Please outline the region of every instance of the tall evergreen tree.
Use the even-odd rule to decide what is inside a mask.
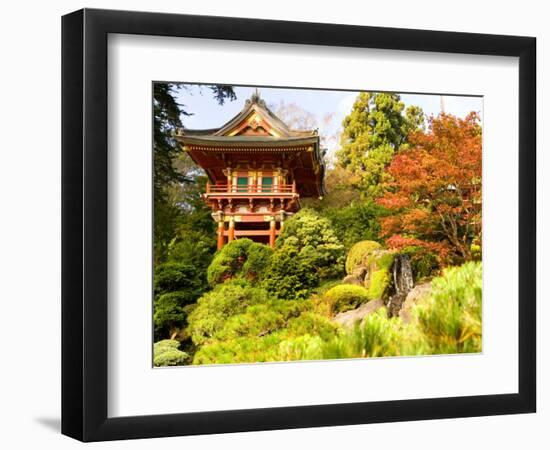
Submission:
[[[404,113],[405,106],[398,94],[365,92],[361,92],[356,99],[351,112],[343,121],[343,131],[341,137],[341,148],[337,155],[340,164],[359,176],[359,187],[368,196],[379,196],[382,190],[381,183],[386,179],[385,170],[394,155],[406,142],[407,134],[417,128],[422,127],[423,120],[423,113],[419,107],[411,107]]]
[[[189,89],[189,85],[181,83],[154,83],[153,92],[153,158],[154,218],[154,250],[156,263],[165,258],[168,244],[174,237],[180,216],[193,211],[178,204],[180,196],[174,195],[178,188],[197,183],[203,173],[193,164],[183,163],[181,151],[173,135],[176,129],[182,127],[181,117],[193,114],[176,101],[176,97],[179,91]],[[208,89],[217,103],[223,105],[226,100],[235,100],[236,96],[232,86],[216,85],[198,86],[199,89]]]

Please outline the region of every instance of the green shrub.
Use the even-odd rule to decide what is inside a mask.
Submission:
[[[244,312],[248,306],[268,302],[270,298],[264,289],[249,286],[244,280],[234,280],[219,285],[212,291],[205,294],[198,300],[196,308],[189,314],[188,321],[189,325],[188,330],[195,345],[201,345],[214,337],[224,326],[231,317]]]
[[[176,340],[166,339],[155,343],[153,349],[154,366],[158,367],[161,366],[172,366],[183,365],[190,356],[186,353],[179,350],[180,343]]]
[[[329,305],[332,312],[334,314],[354,309],[370,300],[369,299],[368,290],[361,286],[346,284],[342,284],[334,287],[327,291],[323,296],[323,300]]]
[[[207,271],[207,277],[208,281],[212,286],[233,278],[242,278],[251,282],[255,282],[260,279],[270,263],[273,251],[270,247],[245,238],[236,240],[224,246],[215,256]]]
[[[416,246],[410,246],[405,248],[400,252],[409,256],[414,279],[418,281],[429,277],[438,272],[440,267],[439,261],[437,255],[424,247]]]
[[[353,245],[348,253],[345,265],[346,271],[348,274],[352,274],[356,267],[360,265],[365,263],[367,258],[373,251],[381,248],[381,245],[377,242],[369,240],[364,240],[357,243]]]
[[[265,273],[262,285],[269,293],[280,299],[289,300],[297,300],[307,298],[310,294],[311,290],[319,284],[319,279],[317,271],[309,264],[308,260],[302,257],[295,246],[290,244],[281,246],[277,249],[271,259],[269,268]]]
[[[195,267],[205,272],[211,261],[216,250],[215,241],[211,234],[206,234],[202,232],[188,230],[182,233],[181,237],[173,239],[168,246],[168,261],[187,264]]]
[[[482,352],[482,266],[480,262],[469,262],[460,267],[447,268],[442,276],[432,280],[432,292],[430,297],[413,308],[413,314],[418,320],[418,326],[425,336],[431,347],[431,353],[437,354]]]
[[[153,318],[155,339],[161,339],[172,334],[184,326],[186,315],[184,308],[189,297],[186,292],[175,292],[159,295],[154,302],[154,309]]]
[[[279,352],[288,360],[310,360],[376,357],[406,355],[416,355],[426,353],[426,347],[422,336],[412,326],[406,325],[398,318],[387,318],[387,311],[383,308],[376,312],[366,317],[362,324],[358,324],[352,329],[340,329],[337,334],[328,339],[317,336],[308,335],[285,341],[279,344]]]
[[[310,270],[315,271],[319,281],[342,276],[345,254],[344,247],[336,236],[329,220],[310,209],[304,208],[287,221],[283,231],[276,242],[276,252],[282,247],[291,247],[295,248],[300,259],[306,264],[310,266]]]
[[[327,319],[308,312],[303,312],[295,317],[288,317],[285,324],[277,321],[277,325],[283,327],[278,329],[272,328],[267,329],[254,326],[246,327],[246,335],[242,334],[225,335],[225,340],[212,341],[200,348],[194,357],[193,364],[213,364],[274,361],[282,361],[288,359],[284,353],[280,350],[279,345],[283,342],[296,339],[302,336],[316,335],[321,339],[330,339],[336,336],[337,326]],[[265,314],[266,310],[262,311],[256,310],[259,323],[274,325],[273,321],[261,316]],[[306,302],[295,302],[297,306],[292,308],[293,314],[303,306]],[[288,304],[293,302],[277,301],[283,307],[288,309]]]
[[[335,233],[344,246],[347,251],[357,242],[367,240],[371,241],[379,239],[380,227],[379,218],[383,212],[383,208],[372,201],[362,203],[356,203],[345,207],[329,208],[322,213],[331,221]]]
[[[160,295],[167,292],[184,291],[188,292],[190,296],[199,297],[204,288],[203,276],[200,269],[188,264],[173,262],[168,262],[159,265],[155,268],[154,279],[154,291],[155,295]]]
[[[169,262],[157,266],[155,270],[154,279],[154,310],[153,314],[154,330],[155,339],[162,339],[166,337],[170,337],[181,328],[185,327],[185,319],[186,317],[185,308],[196,301],[204,292],[206,283],[203,271],[187,264],[173,262]]]

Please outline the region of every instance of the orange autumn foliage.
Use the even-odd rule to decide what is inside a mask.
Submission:
[[[464,120],[445,113],[430,119],[429,130],[412,132],[408,138],[409,148],[403,150],[394,157],[387,170],[392,179],[386,186],[389,190],[377,201],[392,212],[382,220],[382,233],[388,237],[388,246],[395,248],[402,248],[408,245],[422,246],[438,253],[444,262],[455,262],[471,259],[471,243],[481,245],[481,188],[482,166],[482,134],[478,115],[472,112]]]

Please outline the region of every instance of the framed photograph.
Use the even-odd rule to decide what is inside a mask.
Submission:
[[[535,38],[232,18],[84,9],[62,17],[62,433],[83,441],[93,441],[536,412],[536,273]]]

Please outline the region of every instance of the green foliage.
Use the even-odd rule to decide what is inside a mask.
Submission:
[[[381,248],[381,245],[377,242],[369,240],[365,240],[356,243],[349,251],[347,257],[345,265],[346,271],[348,274],[352,274],[356,267],[367,262],[367,258],[373,251]]]
[[[296,247],[291,244],[278,246],[271,260],[270,265],[265,273],[262,285],[269,293],[280,299],[288,300],[299,299],[304,299],[308,297],[311,291],[319,282],[319,277],[316,271],[311,267],[307,258],[302,257]]]
[[[325,359],[475,352],[481,351],[481,264],[469,263],[461,267],[447,270],[444,276],[433,281],[434,290],[431,298],[425,299],[413,309],[414,320],[407,325],[398,317],[388,318],[385,308],[367,316],[362,323],[352,329],[338,328],[333,322],[313,312],[314,304],[310,301],[286,301],[269,299],[256,302],[245,302],[248,306],[226,309],[214,331],[194,355],[193,364],[204,364]],[[385,253],[378,258],[379,267],[388,269],[392,257]],[[219,286],[233,285],[237,282],[230,282]]]
[[[481,352],[482,344],[482,266],[480,262],[469,262],[460,267],[445,269],[443,277],[435,278],[432,282],[432,294],[428,299],[415,307],[412,311],[418,320],[418,326],[425,335],[430,344],[432,353],[462,353]]]
[[[400,253],[408,255],[410,260],[412,270],[414,278],[417,281],[427,278],[438,272],[440,267],[439,261],[436,253],[431,251],[424,247],[418,246],[410,246],[404,248]]]
[[[184,156],[174,137],[176,129],[182,127],[181,117],[193,114],[176,101],[176,97],[186,90],[197,88],[181,83],[169,83],[155,82],[153,86],[153,159],[154,221],[154,239],[153,246],[155,263],[165,262],[168,245],[174,237],[182,221],[186,221],[188,215],[194,215],[193,219],[205,214],[207,208],[204,202],[193,204],[192,200],[198,198],[198,189],[202,173],[186,154]],[[234,100],[236,97],[232,86],[209,85],[198,88],[206,88],[210,90],[214,99],[218,104],[222,104],[227,100]],[[194,195],[189,196],[185,195],[182,202],[182,192],[186,194],[195,189]],[[213,226],[209,223],[207,228],[201,229],[206,232]],[[178,164],[182,160],[187,161],[184,165]]]
[[[368,201],[363,203],[354,203],[348,206],[329,208],[323,211],[323,215],[327,217],[331,222],[335,233],[344,246],[347,251],[357,242],[365,240],[376,240],[379,238],[380,228],[379,218],[383,213],[384,209],[372,201]]]
[[[168,246],[168,261],[173,262],[184,263],[192,266],[205,272],[212,260],[215,250],[215,240],[212,235],[208,235],[202,232],[188,231],[181,237],[173,239]],[[203,280],[206,281],[205,275]]]
[[[212,286],[233,278],[243,278],[253,283],[257,281],[261,278],[268,267],[272,256],[273,250],[267,246],[253,241],[249,239],[238,239],[224,246],[215,256],[207,271],[208,281]]]
[[[368,295],[370,299],[385,299],[387,296],[391,282],[391,268],[394,262],[395,254],[389,251],[380,250],[378,251],[374,251],[366,257],[370,273],[367,285],[368,291]]]
[[[281,343],[303,336],[315,335],[325,339],[330,339],[336,335],[337,327],[327,319],[309,312],[303,312],[296,316],[297,312],[306,306],[311,307],[307,302],[291,302],[278,300],[278,306],[287,309],[290,302],[297,304],[285,313],[279,312],[279,321],[281,315],[286,317],[284,326],[277,328],[273,327],[275,321],[272,311],[257,309],[255,312],[258,322],[269,326],[265,329],[252,325],[253,317],[245,319],[243,323],[249,323],[249,327],[240,327],[239,335],[227,334],[225,340],[214,341],[201,347],[194,357],[193,364],[209,364],[278,361],[287,360],[284,353],[280,348]],[[267,312],[269,317],[263,317]]]
[[[355,285],[344,284],[333,287],[324,294],[323,299],[330,307],[333,314],[346,311],[357,308],[360,305],[369,301],[369,292],[364,287]]]
[[[169,262],[159,265],[155,268],[154,279],[154,294],[159,295],[170,292],[181,291],[187,291],[191,297],[197,297],[202,293],[203,287],[203,279],[200,269],[188,264],[173,262]]]
[[[381,184],[385,179],[385,169],[394,155],[406,142],[406,138],[409,132],[421,123],[422,112],[418,108],[410,111],[408,115],[403,115],[404,105],[398,94],[361,92],[354,103],[352,111],[343,121],[343,131],[341,137],[341,148],[337,154],[340,164],[361,177],[360,186],[364,194],[376,196],[381,193]]]
[[[190,356],[186,353],[179,350],[180,344],[177,340],[166,339],[155,343],[153,350],[154,367],[167,366],[172,366],[183,365]]]
[[[161,339],[165,337],[170,337],[177,331],[185,326],[186,312],[186,307],[196,301],[203,294],[205,287],[204,273],[201,268],[182,263],[168,262],[157,266],[154,275],[154,309],[153,318],[155,339]]]
[[[291,247],[297,250],[297,257],[305,264],[310,265],[310,270],[315,271],[319,280],[323,280],[338,277],[343,273],[344,253],[344,248],[333,230],[330,222],[327,218],[319,216],[316,212],[310,209],[304,208],[287,221],[283,231],[276,242],[276,250],[285,247]]]
[[[298,316],[310,306],[306,302],[298,301],[288,301],[274,300],[270,299],[265,303],[248,306],[242,314],[235,315],[228,319],[223,328],[218,332],[214,334],[213,338],[220,340],[228,340],[243,336],[255,336],[260,337],[268,334],[285,327],[289,319]]]
[[[159,295],[154,302],[154,308],[153,321],[155,338],[158,339],[168,335],[170,335],[183,325],[186,317],[184,306],[188,301],[188,296],[186,292],[175,292]]]
[[[362,325],[357,325],[352,329],[341,329],[339,333],[330,339],[322,339],[317,336],[309,336],[287,341],[279,346],[284,353],[287,360],[304,360],[336,359],[366,357],[393,356],[401,354],[401,335],[405,329],[405,325],[398,319],[388,319],[384,308],[375,313],[367,316]]]
[[[226,323],[231,317],[245,312],[248,306],[269,302],[269,297],[266,291],[260,288],[250,286],[243,280],[232,280],[219,285],[212,291],[205,294],[198,300],[196,308],[189,314],[188,321],[189,325],[188,330],[195,345],[202,345],[222,330]]]

